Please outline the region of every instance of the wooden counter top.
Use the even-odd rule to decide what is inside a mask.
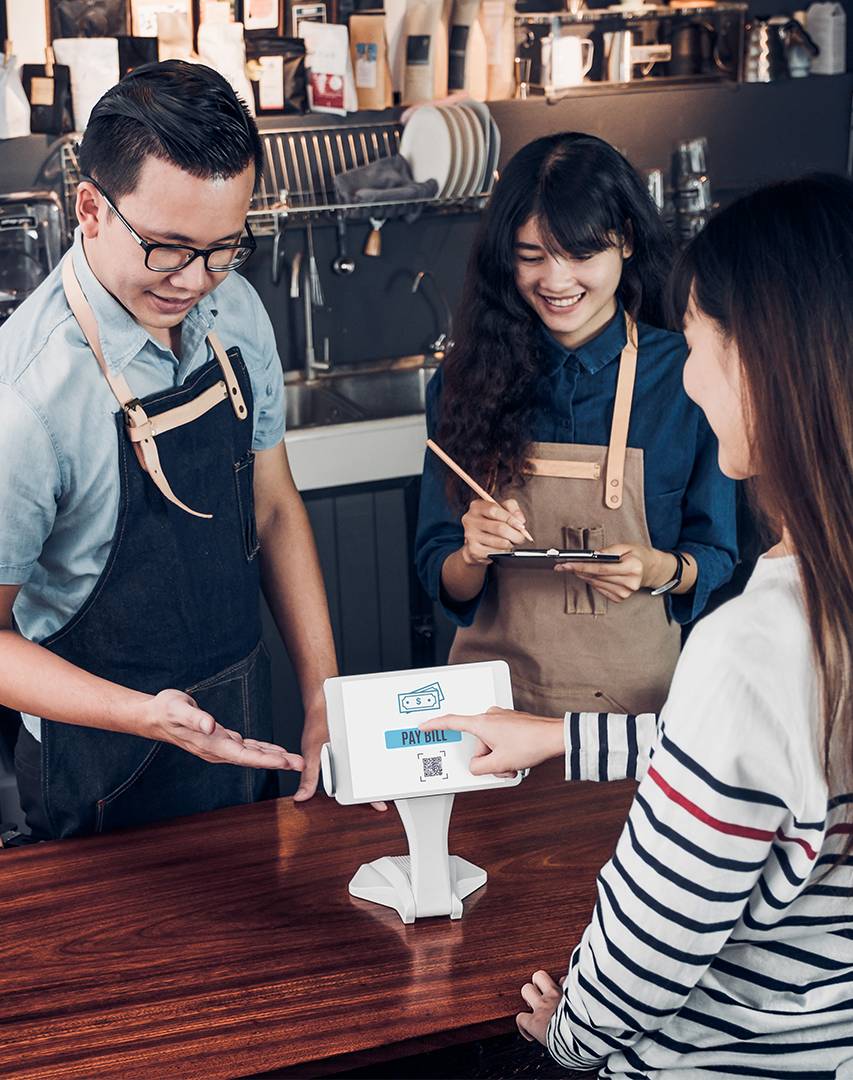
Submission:
[[[220,1078],[297,1067],[294,1074],[313,1076],[508,1031],[521,1004],[519,989],[537,966],[564,974],[571,949],[591,914],[596,873],[612,852],[633,795],[634,784],[566,784],[559,762],[536,771],[516,789],[458,795],[451,824],[451,850],[488,869],[489,883],[466,900],[462,921],[434,917],[405,927],[395,912],[349,897],[346,884],[361,862],[406,851],[402,825],[394,808],[382,815],[365,807],[342,808],[322,794],[300,807],[285,799],[225,810],[135,831],[0,851],[0,1077],[11,1078]]]

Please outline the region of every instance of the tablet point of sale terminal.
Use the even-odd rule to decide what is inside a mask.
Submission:
[[[503,660],[367,675],[336,677],[325,682],[330,741],[321,751],[322,778],[326,793],[344,805],[394,800],[409,842],[409,855],[383,857],[360,867],[348,886],[351,895],[396,909],[404,923],[413,923],[417,917],[448,915],[454,920],[462,917],[464,898],[487,882],[487,872],[462,858],[448,854],[448,829],[455,794],[473,790],[516,786],[527,773],[519,772],[512,777],[474,776],[468,767],[476,744],[472,735],[447,729],[427,732],[418,727],[423,721],[451,713],[478,714],[495,705],[513,708],[509,667]]]

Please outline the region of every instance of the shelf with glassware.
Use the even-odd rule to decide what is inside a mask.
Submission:
[[[516,77],[519,97],[540,94],[552,99],[585,87],[649,83],[659,86],[669,83],[740,81],[743,77],[746,3],[734,3],[621,6],[560,12],[518,12],[515,18],[516,46]]]

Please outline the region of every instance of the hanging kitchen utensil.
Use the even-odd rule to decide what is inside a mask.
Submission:
[[[356,265],[355,261],[352,257],[348,255],[346,248],[346,222],[342,212],[336,216],[336,220],[338,243],[338,254],[332,264],[332,268],[335,273],[341,275],[350,275],[355,271]]]
[[[381,230],[385,223],[386,218],[378,218],[370,217],[371,231],[368,235],[363,251],[365,256],[378,257],[381,255]]]
[[[323,306],[324,300],[321,281],[315,255],[313,233],[313,228],[310,220],[306,225],[309,271],[309,282],[311,302],[316,309]]]
[[[276,285],[280,282],[282,264],[284,257],[284,239],[288,213],[286,205],[280,208],[276,208],[275,215],[275,225],[276,229],[272,247],[271,274],[272,285]]]

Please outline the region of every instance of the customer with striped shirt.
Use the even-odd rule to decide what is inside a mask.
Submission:
[[[853,582],[849,570],[853,520],[853,183],[822,175],[774,186],[743,199],[715,218],[680,258],[673,291],[691,351],[683,374],[687,393],[702,407],[719,440],[721,470],[734,478],[753,477],[758,505],[779,540],[759,561],[745,592],[697,625],[682,655],[661,717],[569,713],[563,722],[500,710],[477,717],[445,717],[422,726],[467,729],[483,742],[471,770],[483,774],[533,765],[565,752],[568,779],[605,780],[634,775],[641,782],[615,854],[599,875],[595,913],[572,955],[562,989],[542,970],[521,991],[529,1010],[517,1018],[522,1033],[545,1044],[559,1063],[606,1077],[853,1077]]]

